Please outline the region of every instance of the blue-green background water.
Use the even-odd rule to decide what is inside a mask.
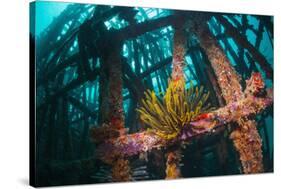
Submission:
[[[99,127],[100,105],[100,75],[93,80],[86,80],[80,83],[79,72],[81,59],[74,59],[77,54],[81,57],[78,36],[79,30],[82,24],[89,20],[93,23],[101,17],[95,16],[96,10],[111,11],[114,6],[105,6],[56,2],[38,1],[31,7],[31,33],[34,37],[36,46],[36,72],[37,92],[36,97],[38,118],[37,125],[37,157],[39,184],[44,185],[76,184],[83,183],[109,182],[110,167],[100,163],[89,170],[73,167],[67,171],[62,171],[67,162],[93,157],[95,150],[95,146],[91,141],[89,135],[90,127]],[[137,79],[145,87],[155,91],[158,96],[162,96],[168,86],[168,79],[171,73],[171,63],[165,65],[145,76],[141,77],[143,73],[172,57],[174,28],[169,25],[154,30],[124,41],[120,55],[126,58],[126,62]],[[229,132],[225,131],[216,136],[194,142],[184,152],[182,171],[184,177],[204,176],[237,174],[241,173],[241,165],[229,137]],[[273,88],[273,79],[267,78],[265,72],[253,58],[250,52],[242,47],[231,36],[225,36],[225,27],[213,17],[208,21],[209,29],[215,37],[223,36],[218,41],[232,65],[241,77],[242,82],[249,78],[253,71],[261,73],[266,83],[266,87]],[[241,30],[241,35],[252,44],[261,55],[265,57],[269,67],[273,68],[273,37],[266,25],[273,22],[273,17],[266,17],[266,23],[262,23],[263,18],[255,15],[223,14],[226,19],[235,27]],[[208,85],[207,75],[204,71],[207,62],[202,51],[198,47],[196,35],[188,42],[196,49],[186,53],[186,65],[184,70],[188,89],[191,81],[194,85]],[[265,172],[273,172],[273,111],[271,107],[263,113],[255,117],[263,144]],[[133,96],[138,87],[134,82],[134,91],[125,85],[123,91],[125,121],[125,125],[131,133],[137,132],[142,128],[135,110],[139,103]],[[130,26],[129,21],[120,14],[115,14],[102,20],[102,25],[94,28],[85,43],[89,46],[103,36],[104,32],[110,33],[115,30],[119,30]],[[134,19],[137,24],[168,16],[174,14],[173,10],[150,8],[127,8],[135,11]],[[153,153],[148,156],[149,161],[140,163],[145,169],[140,176],[135,176],[136,180],[163,179],[165,164],[161,167],[154,166]],[[100,68],[103,62],[102,57],[96,54],[99,49],[91,50],[87,47],[88,54],[85,56],[91,68]],[[226,147],[226,164],[222,165],[217,150],[218,142],[222,138]],[[247,24],[246,28],[241,27],[245,20]],[[261,32],[259,28],[261,22],[263,26]],[[258,34],[261,38],[258,45]],[[204,86],[210,89],[214,86]],[[139,161],[133,158],[132,162]],[[131,77],[128,81],[134,81]],[[134,169],[140,169],[137,165]],[[166,155],[162,154],[163,159]]]
[[[56,17],[66,8],[69,3],[65,3],[42,1],[37,1],[36,6],[35,4],[36,8],[32,10],[36,10],[35,13],[36,22],[35,26],[36,36],[40,35],[43,30],[47,28]]]

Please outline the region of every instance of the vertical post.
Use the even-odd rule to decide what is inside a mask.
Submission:
[[[166,166],[166,179],[173,179],[180,178],[181,176],[180,166],[179,166],[181,159],[181,151],[178,149],[174,149],[176,150],[171,150],[165,155],[167,155]]]
[[[101,125],[104,123],[108,123],[109,119],[109,107],[108,102],[109,98],[109,94],[108,75],[108,69],[107,62],[103,59],[102,58],[101,62],[99,80],[99,109],[98,120],[98,124]]]
[[[183,27],[176,24],[175,23],[174,30],[174,42],[173,51],[172,70],[172,79],[173,81],[177,81],[180,79],[184,79],[184,74],[183,70],[185,62],[186,44],[187,41]]]
[[[174,44],[173,49],[172,70],[172,77],[170,82],[174,83],[180,93],[183,90],[185,90],[185,82],[184,71],[183,71],[185,63],[186,45],[187,42],[186,35],[183,25],[185,25],[183,21],[179,22],[174,23]],[[177,148],[170,147],[168,150],[167,154],[166,167],[166,179],[173,179],[181,177],[180,165],[179,165],[181,158],[181,151],[180,147],[175,147]],[[183,20],[181,19],[179,15],[179,20]]]
[[[117,48],[113,49],[107,60],[107,62],[109,69],[109,97],[108,101],[109,105],[109,124],[117,129],[123,129],[124,127],[124,118],[123,103],[122,86],[123,88],[122,71],[122,65],[120,51],[121,48]]]
[[[129,181],[132,179],[131,176],[131,172],[130,168],[129,161],[123,158],[118,158],[114,163],[112,169],[112,181],[116,182]]]
[[[123,98],[122,90],[123,86],[122,71],[122,62],[120,53],[121,51],[121,43],[116,41],[116,46],[111,50],[109,55],[106,60],[108,66],[109,86],[109,97],[108,101],[109,113],[108,112],[109,120],[109,125],[115,130],[119,131],[120,135],[126,134],[124,123]],[[112,168],[112,180],[116,182],[129,181],[131,180],[131,172],[130,168],[129,161],[121,155],[115,159],[112,163],[113,167]]]

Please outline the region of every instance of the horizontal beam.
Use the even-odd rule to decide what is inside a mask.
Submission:
[[[257,94],[264,90],[260,88],[261,84],[255,81],[261,81],[261,76],[253,75],[249,81],[247,81],[247,85],[243,98],[242,98],[235,102],[230,103],[223,107],[211,112],[199,115],[196,120],[188,124],[187,128],[183,130],[177,138],[170,141],[167,141],[150,132],[145,131],[138,133],[126,135],[122,135],[116,138],[111,138],[106,140],[101,144],[98,147],[96,151],[97,157],[105,162],[109,162],[113,159],[119,156],[131,156],[157,148],[167,147],[176,143],[189,141],[195,137],[201,136],[227,124],[228,123],[235,122],[240,119],[248,117],[259,113],[272,104],[273,100],[272,91],[268,90],[266,95],[261,97]],[[102,128],[98,128],[99,130]]]

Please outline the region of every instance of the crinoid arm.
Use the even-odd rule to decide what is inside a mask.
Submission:
[[[154,91],[149,90],[145,92],[145,96],[142,100],[142,106],[136,110],[140,113],[140,118],[144,124],[148,127],[150,131],[154,133],[160,137],[167,140],[173,139],[179,135],[184,127],[189,125],[187,124],[194,120],[198,115],[208,111],[210,107],[210,104],[206,104],[210,93],[204,91],[204,87],[194,87],[191,82],[189,89],[185,89],[185,81],[183,78],[178,80],[170,80],[166,92],[162,98],[158,97]]]

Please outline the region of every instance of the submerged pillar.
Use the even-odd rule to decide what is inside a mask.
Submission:
[[[184,73],[185,59],[187,40],[185,31],[183,27],[184,23],[183,19],[179,16],[179,20],[182,20],[180,21],[175,23],[174,26],[174,42],[173,49],[172,70],[171,79],[169,82],[173,83],[174,86],[177,87],[178,92],[183,92],[184,89],[185,91],[185,78]],[[174,179],[182,177],[181,176],[180,165],[181,156],[181,152],[180,145],[179,145],[175,148],[171,147],[173,148],[168,149],[167,155],[166,166],[166,179]]]
[[[109,124],[113,127],[119,130],[124,128],[124,119],[123,102],[122,87],[123,89],[122,70],[122,65],[120,51],[121,53],[120,48],[116,48],[116,51],[114,48],[113,50],[109,56],[107,60],[109,68],[109,97],[108,101],[109,105]]]
[[[174,39],[173,44],[174,42],[173,49],[172,70],[172,81],[175,82],[181,79],[185,79],[184,77],[184,73],[183,71],[185,63],[186,45],[187,41],[185,32],[182,25],[176,24],[175,23],[174,30]]]
[[[129,161],[124,158],[119,158],[113,163],[112,172],[112,181],[117,182],[128,181],[132,180],[131,175],[131,171],[129,163]]]
[[[109,98],[109,89],[108,66],[106,61],[102,61],[101,64],[100,68],[99,83],[99,109],[98,120],[98,124],[101,125],[104,123],[108,123],[109,119],[109,106],[108,102]]]
[[[221,90],[222,95],[227,104],[231,103],[238,100],[244,96],[240,82],[241,79],[232,66],[229,60],[215,38],[214,38],[209,30],[206,21],[204,19],[194,23],[193,31],[197,36],[203,49],[204,49],[216,75],[219,86]],[[244,173],[257,173],[263,171],[262,152],[262,144],[261,139],[258,132],[256,128],[257,124],[254,120],[249,120],[245,118],[240,118],[237,122],[238,125],[231,134],[230,137],[233,141],[235,149],[239,153],[240,159]],[[200,23],[206,23],[203,25]]]
[[[108,101],[109,109],[109,125],[113,130],[118,131],[120,137],[121,136],[127,133],[125,127],[125,122],[123,106],[123,97],[122,90],[123,86],[122,71],[121,50],[121,44],[118,43],[107,58],[108,69],[109,79],[109,97]],[[131,180],[131,173],[129,161],[120,154],[112,163],[112,181],[116,182],[129,181]]]
[[[174,150],[169,150],[166,155],[167,155],[166,166],[166,179],[173,179],[180,178],[181,176],[180,166],[179,166],[181,159],[181,151],[178,149]]]
[[[110,48],[112,49],[105,48],[103,52],[102,59],[100,78],[100,106],[99,106],[101,114],[99,116],[99,123],[100,127],[95,127],[91,129],[91,133],[93,141],[100,146],[103,143],[108,140],[113,140],[119,137],[124,137],[127,133],[125,126],[124,112],[123,107],[123,93],[122,95],[123,81],[122,64],[121,49],[122,45],[120,41],[113,41],[113,39],[108,39],[112,42]],[[129,162],[122,153],[113,153],[105,157],[105,163],[112,165],[112,181],[117,182],[127,181],[131,180],[131,171],[130,167]]]

